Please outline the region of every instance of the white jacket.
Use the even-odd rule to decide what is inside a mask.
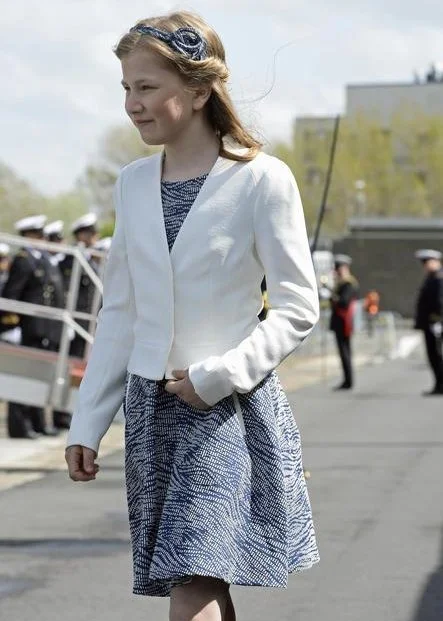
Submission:
[[[95,450],[123,401],[126,371],[151,379],[171,378],[172,369],[187,369],[197,394],[210,405],[235,392],[245,393],[253,388],[303,341],[317,322],[319,315],[318,295],[299,192],[289,167],[276,158],[260,153],[252,162],[236,162],[218,157],[186,219],[169,254],[164,224],[161,197],[161,154],[132,162],[122,170],[115,187],[116,225],[105,274],[103,307],[99,315],[95,340],[80,389],[68,437],[68,445],[79,444]],[[262,305],[260,284],[265,273],[271,309],[265,321],[259,322],[257,317]]]

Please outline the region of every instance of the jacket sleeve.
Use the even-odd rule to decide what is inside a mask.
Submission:
[[[254,221],[255,250],[265,272],[270,309],[265,320],[258,324],[250,335],[237,346],[221,356],[213,356],[190,366],[189,375],[197,394],[210,406],[235,391],[242,393],[249,392],[302,343],[319,319],[319,302],[316,280],[306,230],[303,209],[298,189],[293,175],[285,165],[277,160],[278,168],[265,175],[258,184]]]
[[[33,271],[32,266],[27,258],[21,254],[21,250],[14,258],[11,265],[9,275],[2,292],[2,296],[11,300],[20,300]]]
[[[132,349],[135,308],[132,284],[128,265],[124,230],[121,209],[121,176],[117,181],[114,191],[114,201],[116,213],[116,222],[114,234],[105,269],[103,291],[103,305],[98,316],[97,327],[94,342],[83,379],[80,386],[66,445],[81,445],[98,451],[99,443],[106,432],[123,401],[128,360]]]
[[[32,267],[28,259],[22,255],[20,250],[15,256],[12,262],[8,278],[2,291],[1,296],[8,299],[17,301],[21,300],[23,292],[25,289],[32,274]],[[18,326],[20,322],[20,317],[18,313],[13,313],[5,311],[0,311],[0,333],[7,331]]]

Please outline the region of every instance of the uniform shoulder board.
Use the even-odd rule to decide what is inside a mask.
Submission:
[[[9,313],[5,314],[0,317],[0,321],[1,325],[11,327],[15,327],[19,325],[20,321],[20,319],[18,315],[13,313]]]
[[[358,284],[358,282],[355,277],[351,274],[349,274],[349,275],[342,278],[340,282],[341,285],[348,284],[355,286],[359,285]]]
[[[27,258],[29,255],[28,251],[25,249],[20,249],[16,254],[17,257]]]

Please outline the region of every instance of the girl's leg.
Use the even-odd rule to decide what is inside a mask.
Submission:
[[[221,580],[209,577],[198,576],[194,576],[191,582],[187,584],[174,587],[171,591],[169,621],[229,621],[235,617],[226,617],[229,585]]]
[[[236,621],[236,615],[233,602],[230,594],[228,591],[226,608],[225,612],[225,616],[222,621]]]

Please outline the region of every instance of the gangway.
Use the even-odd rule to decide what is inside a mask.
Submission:
[[[0,311],[45,318],[64,323],[58,351],[49,351],[16,345],[0,340],[0,400],[8,401],[71,413],[74,408],[79,385],[82,378],[90,346],[93,340],[97,315],[101,303],[102,289],[102,279],[106,254],[97,250],[87,249],[88,254],[98,259],[100,269],[97,275],[88,262],[85,249],[79,246],[72,246],[0,233],[0,240],[14,248],[28,247],[73,256],[73,265],[65,308],[58,308],[7,299],[0,296]],[[91,313],[76,311],[78,295],[82,274],[86,274],[95,286]],[[75,332],[87,342],[84,359],[69,357],[70,340]],[[77,321],[86,319],[89,323],[87,331]]]

